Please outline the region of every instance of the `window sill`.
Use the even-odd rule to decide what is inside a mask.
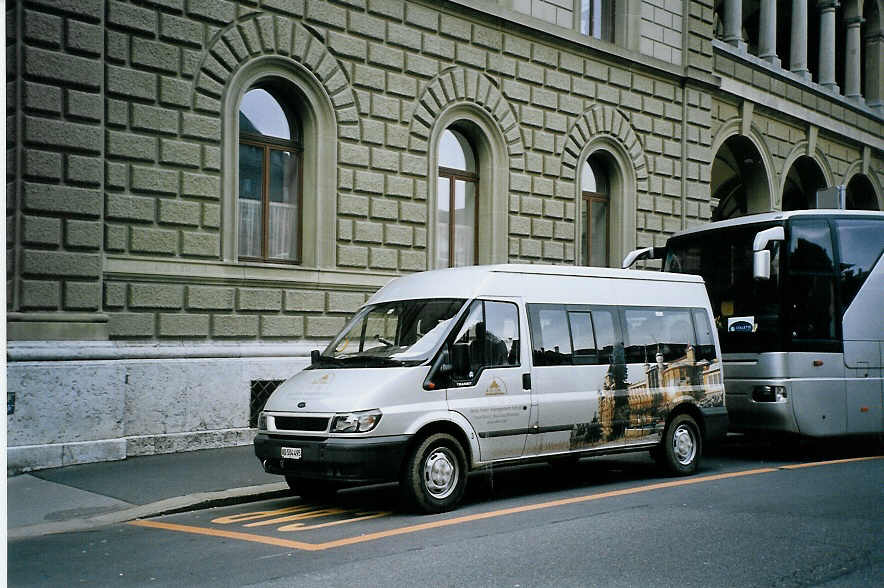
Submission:
[[[378,272],[356,269],[321,268],[269,263],[251,262],[238,263],[219,261],[145,258],[109,255],[104,258],[103,272],[106,278],[129,279],[136,277],[140,280],[172,280],[177,282],[210,283],[250,283],[301,284],[379,288],[400,274],[389,272]]]

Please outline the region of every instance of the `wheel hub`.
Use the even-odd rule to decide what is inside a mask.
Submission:
[[[692,434],[688,427],[684,425],[680,425],[674,433],[673,438],[673,451],[678,462],[683,465],[688,465],[693,461],[696,451],[695,442]]]
[[[437,499],[446,498],[454,489],[458,480],[457,462],[452,454],[446,448],[440,448],[432,451],[426,459],[424,467],[424,480],[426,488],[430,495]]]

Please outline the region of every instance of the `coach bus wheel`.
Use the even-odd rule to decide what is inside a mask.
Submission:
[[[702,452],[702,441],[697,424],[689,414],[680,414],[671,421],[664,434],[662,446],[658,451],[654,452],[659,461],[671,472],[678,475],[687,475],[695,472]]]
[[[323,480],[315,480],[298,478],[288,474],[285,478],[287,483],[294,494],[301,496],[303,500],[312,502],[319,501],[330,501],[335,495],[337,490],[337,486],[331,482]]]
[[[456,506],[462,498],[466,484],[466,458],[460,443],[453,437],[445,433],[436,433],[423,440],[408,457],[403,474],[402,486],[405,493],[417,508],[427,513],[437,513],[449,510]]]

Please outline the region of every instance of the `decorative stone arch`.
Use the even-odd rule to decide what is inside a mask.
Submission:
[[[281,79],[296,92],[305,145],[304,166],[302,266],[331,267],[335,265],[335,227],[336,219],[338,139],[359,141],[362,135],[356,100],[343,69],[321,40],[300,24],[286,18],[264,14],[248,16],[227,26],[215,35],[202,57],[194,83],[193,110],[221,118],[223,208],[222,221],[222,256],[225,261],[235,261],[237,249],[236,217],[238,174],[237,157],[239,104],[245,91],[258,81],[267,78]]]
[[[779,175],[779,179],[777,192],[776,210],[782,210],[782,200],[788,178],[788,174],[791,169],[797,160],[802,157],[807,157],[813,161],[817,166],[822,175],[825,186],[834,186],[834,175],[828,163],[826,155],[822,150],[813,146],[810,141],[801,141],[796,144],[784,161],[782,170]]]
[[[409,144],[412,151],[426,153],[428,185],[427,214],[430,237],[427,242],[429,266],[435,258],[435,240],[438,163],[438,145],[442,132],[454,124],[475,143],[480,173],[479,180],[477,231],[480,225],[478,239],[478,260],[479,264],[502,263],[508,261],[508,222],[510,173],[514,171],[524,171],[524,146],[521,133],[514,110],[496,86],[485,76],[477,72],[460,68],[452,68],[441,73],[427,84],[417,101],[411,119]]]
[[[860,159],[852,163],[848,168],[843,176],[841,184],[847,187],[856,176],[861,176],[867,180],[874,190],[874,199],[877,205],[877,210],[884,210],[884,190],[878,180],[877,174],[870,173],[864,160]]]
[[[575,182],[575,210],[580,211],[579,202],[582,188],[579,184],[582,167],[589,157],[603,153],[614,173],[609,173],[611,185],[610,220],[611,229],[609,236],[610,251],[609,262],[612,267],[619,267],[619,263],[627,253],[636,248],[636,204],[638,191],[647,192],[649,188],[647,162],[641,143],[627,118],[612,106],[594,105],[577,118],[568,130],[561,159],[562,178]],[[574,244],[575,250],[575,259],[579,264],[579,230],[575,230]]]
[[[763,198],[754,200],[755,204],[751,210],[746,209],[748,213],[773,211],[779,206],[780,192],[778,188],[778,177],[772,156],[762,133],[754,124],[744,125],[742,118],[736,118],[722,125],[713,141],[711,149],[712,158],[709,163],[709,177],[711,178],[712,167],[719,152],[726,142],[733,137],[738,136],[745,138],[749,141],[761,157],[761,162],[766,181],[767,201],[762,204]]]

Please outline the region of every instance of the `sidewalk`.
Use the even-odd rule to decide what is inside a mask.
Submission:
[[[77,465],[28,473],[7,478],[7,536],[9,540],[52,533],[74,531],[182,510],[208,507],[286,495],[289,489],[282,477],[264,473],[250,445],[237,447],[138,457],[119,461]]]

